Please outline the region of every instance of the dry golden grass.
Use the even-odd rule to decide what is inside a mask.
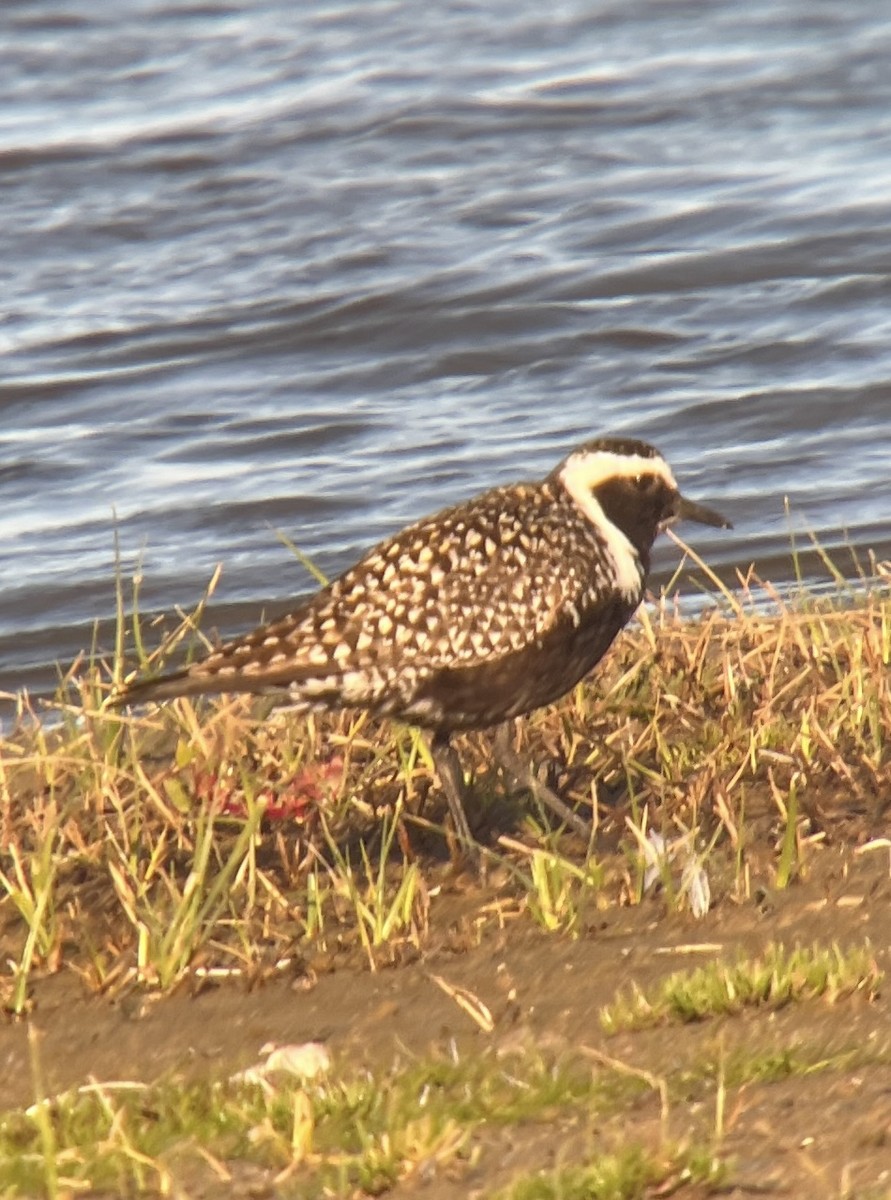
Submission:
[[[429,895],[447,867],[439,798],[426,748],[415,731],[346,715],[321,720],[258,714],[239,697],[198,705],[184,699],[137,715],[108,708],[109,674],[96,666],[70,682],[67,696],[41,724],[22,699],[19,726],[0,743],[0,938],[8,970],[0,985],[6,1008],[25,1012],[34,975],[71,967],[90,989],[113,991],[139,985],[165,990],[197,972],[259,976],[317,952],[356,953],[372,967],[419,951],[428,935]],[[887,739],[891,723],[891,600],[879,581],[850,600],[785,602],[751,577],[735,593],[721,593],[700,617],[684,621],[668,601],[646,607],[593,677],[558,705],[531,716],[519,733],[525,751],[549,769],[560,792],[594,820],[591,847],[557,833],[519,797],[508,803],[488,763],[485,735],[465,737],[460,753],[474,779],[477,830],[517,906],[546,928],[573,933],[583,927],[585,906],[639,902],[647,880],[649,832],[684,841],[686,859],[708,870],[716,897],[744,898],[757,882],[783,887],[807,870],[810,850],[826,837],[867,841],[880,827],[891,780]],[[689,903],[666,853],[662,880],[670,903]]]

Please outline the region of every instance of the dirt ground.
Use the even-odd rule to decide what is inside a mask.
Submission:
[[[453,1045],[466,1054],[493,1047],[504,1056],[534,1047],[558,1055],[603,1055],[658,1076],[696,1062],[744,1051],[810,1047],[843,1065],[727,1089],[720,1153],[732,1163],[725,1196],[891,1197],[891,984],[873,1004],[856,995],[832,1004],[820,1000],[606,1038],[598,1022],[599,1008],[633,982],[643,987],[673,971],[707,962],[720,953],[756,953],[774,939],[786,945],[871,942],[880,968],[891,973],[891,863],[887,849],[862,854],[840,847],[820,850],[805,882],[738,904],[724,899],[702,920],[668,911],[659,897],[598,913],[578,940],[540,932],[506,903],[501,927],[490,915],[504,893],[493,885],[485,892],[472,878],[446,874],[430,911],[434,936],[422,958],[377,972],[328,960],[302,964],[299,973],[248,989],[236,980],[156,999],[136,993],[116,1002],[91,994],[70,971],[37,982],[31,1021],[39,1031],[45,1086],[51,1094],[94,1078],[152,1081],[165,1074],[219,1077],[254,1064],[263,1045],[324,1041],[338,1068],[381,1067]],[[444,1200],[486,1195],[543,1160],[558,1161],[579,1131],[558,1127],[484,1131],[471,1166],[395,1193]],[[27,1024],[8,1020],[0,1026],[0,1108],[26,1105],[34,1099]],[[717,1116],[711,1103],[673,1103],[669,1120],[674,1137],[712,1137]],[[432,978],[472,991],[493,1013],[494,1030],[484,1034]],[[659,1136],[660,1107],[655,1091],[634,1112],[634,1137]],[[483,909],[482,938],[468,936]],[[675,1194],[699,1195],[688,1184]]]

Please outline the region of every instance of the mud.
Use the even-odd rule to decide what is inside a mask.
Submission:
[[[299,963],[292,974],[251,987],[236,979],[192,986],[158,999],[136,992],[116,1001],[91,993],[70,970],[36,982],[31,1022],[38,1032],[44,1086],[51,1094],[93,1079],[152,1081],[169,1072],[188,1077],[225,1076],[255,1063],[265,1043],[325,1042],[339,1071],[376,1067],[435,1051],[523,1053],[531,1046],[559,1055],[602,1054],[659,1076],[712,1059],[717,1064],[737,1053],[816,1047],[819,1057],[852,1056],[810,1074],[728,1088],[722,1121],[711,1103],[671,1104],[670,1126],[677,1139],[712,1137],[721,1123],[720,1153],[732,1163],[726,1195],[891,1196],[891,1016],[887,986],[873,1004],[858,996],[793,1004],[779,1011],[751,1010],[733,1016],[606,1037],[598,1022],[598,1010],[633,982],[644,987],[672,971],[738,951],[754,954],[775,939],[787,945],[871,942],[880,968],[891,972],[891,867],[887,849],[856,855],[849,847],[820,850],[804,882],[738,903],[724,897],[703,920],[668,911],[659,897],[597,913],[577,940],[541,932],[495,889],[485,892],[468,877],[450,878],[432,903],[430,944],[416,961],[376,971],[321,959]],[[563,1129],[556,1127],[483,1132],[472,1164],[429,1180],[422,1193],[431,1200],[487,1194],[519,1173],[560,1159],[580,1137],[578,1129]],[[8,1019],[0,1028],[0,1108],[29,1104],[36,1094],[27,1023]],[[485,1034],[432,977],[473,993],[491,1012],[495,1028]],[[661,1113],[655,1091],[635,1112],[633,1136],[659,1142]],[[679,1184],[678,1195],[698,1194]]]

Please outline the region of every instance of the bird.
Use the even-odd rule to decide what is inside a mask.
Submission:
[[[118,707],[211,693],[283,694],[287,707],[299,711],[358,709],[418,726],[427,733],[433,760],[458,840],[469,848],[475,845],[466,811],[466,788],[452,737],[460,731],[495,729],[494,757],[511,776],[580,833],[589,825],[538,777],[511,746],[508,731],[513,720],[558,700],[594,669],[643,600],[656,536],[676,520],[685,519],[718,528],[732,528],[723,515],[682,495],[667,460],[649,443],[626,437],[600,437],[576,446],[545,478],[496,487],[413,523],[373,547],[353,566],[286,615],[222,645],[191,665],[153,678],[138,678],[124,685],[113,701]]]

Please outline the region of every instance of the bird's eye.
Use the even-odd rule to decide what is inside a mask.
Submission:
[[[642,488],[645,483],[645,477],[641,474],[637,474],[634,478],[634,483],[637,488]]]

